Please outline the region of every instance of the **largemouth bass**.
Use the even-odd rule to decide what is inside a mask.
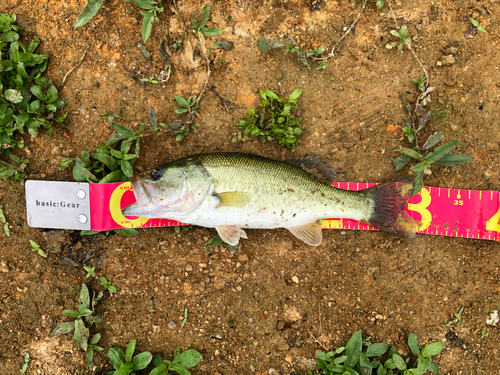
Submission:
[[[147,173],[130,179],[137,202],[123,209],[123,215],[153,218],[164,218],[216,229],[222,240],[231,245],[238,245],[240,238],[247,238],[244,228],[259,228],[264,229],[285,228],[309,245],[318,246],[322,243],[321,219],[332,218],[348,218],[364,222],[379,229],[401,236],[411,237],[415,235],[417,225],[404,210],[412,185],[410,181],[388,182],[358,192],[339,189],[320,182],[304,171],[286,163],[244,153],[213,153],[196,155],[164,164]]]

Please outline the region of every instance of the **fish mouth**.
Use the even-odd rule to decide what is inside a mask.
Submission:
[[[157,196],[156,190],[154,185],[143,181],[137,177],[131,177],[130,180],[132,187],[133,192],[137,202],[138,206],[148,206],[155,203]]]

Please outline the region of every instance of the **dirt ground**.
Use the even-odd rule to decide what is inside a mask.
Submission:
[[[192,374],[305,374],[314,368],[316,351],[344,346],[355,331],[362,328],[364,336],[395,345],[405,358],[410,352],[406,342],[410,331],[416,334],[422,344],[442,340],[446,346],[436,360],[443,374],[498,374],[499,328],[486,325],[486,314],[500,306],[500,246],[495,242],[422,235],[405,240],[385,233],[325,230],[322,246],[313,249],[284,230],[250,230],[235,255],[224,247],[204,248],[216,230],[194,227],[185,235],[170,228],[140,230],[140,236],[99,235],[83,238],[75,231],[48,231],[27,227],[24,190],[19,184],[1,182],[0,198],[10,225],[11,237],[0,234],[0,374],[19,374],[27,351],[31,357],[27,374],[90,374],[82,351],[76,348],[69,335],[54,337],[49,334],[56,325],[69,319],[62,312],[76,307],[79,287],[84,282],[99,291],[99,284],[86,278],[84,268],[59,265],[59,254],[82,261],[90,250],[94,252],[86,264],[96,268],[96,273],[109,279],[119,291],[98,304],[97,313],[104,321],[90,332],[101,332],[101,347],[124,346],[134,338],[138,349],[171,358],[175,347],[197,349],[204,357]],[[379,182],[411,174],[408,167],[395,174],[393,170],[394,147],[409,145],[389,124],[403,124],[407,117],[400,96],[413,103],[419,93],[412,80],[423,73],[408,49],[401,54],[384,46],[395,39],[389,32],[396,27],[386,4],[379,12],[371,0],[354,29],[339,45],[325,70],[308,69],[282,47],[261,54],[256,43],[260,37],[291,40],[303,49],[325,46],[331,48],[359,13],[363,1],[249,0],[213,0],[209,26],[225,30],[219,37],[205,37],[209,48],[216,39],[234,43],[234,50],[211,50],[211,77],[199,107],[199,128],[177,143],[172,135],[144,137],[135,171],[143,171],[165,161],[201,152],[244,151],[280,160],[291,159],[314,152],[324,157],[338,172],[338,181]],[[114,132],[101,114],[114,111],[126,119],[117,122],[136,130],[147,119],[150,106],[156,107],[161,123],[176,120],[174,95],[198,95],[206,79],[206,64],[189,71],[173,63],[171,78],[164,84],[146,84],[139,80],[161,71],[164,65],[158,45],[164,34],[159,21],[154,23],[151,37],[145,45],[152,54],[152,62],[147,61],[136,46],[141,39],[142,16],[135,5],[118,0],[106,1],[96,17],[78,31],[72,25],[87,3],[83,0],[0,0],[1,12],[15,13],[28,41],[36,35],[42,40],[38,52],[51,54],[46,75],[60,88],[63,78],[87,50],[83,64],[70,74],[59,94],[68,101],[69,116],[64,127],[57,126],[52,137],[24,135],[31,179],[72,181],[71,170],[59,171],[60,158],[79,155],[83,148],[92,151]],[[475,157],[475,163],[459,167],[433,167],[425,185],[459,189],[498,190],[500,154],[499,5],[497,0],[421,1],[395,0],[391,3],[399,23],[408,27],[413,46],[436,89],[430,104],[436,115],[423,132],[424,137],[439,129],[445,133],[445,140],[461,139],[459,153]],[[232,142],[239,129],[235,122],[246,117],[246,108],[259,105],[258,90],[269,89],[286,96],[298,87],[304,89],[299,101],[305,132],[295,154],[271,142]],[[169,45],[184,38],[183,26],[171,5],[165,3],[165,22]],[[206,1],[177,1],[186,25],[197,16]],[[96,353],[94,374],[111,370],[108,358]],[[47,260],[30,251],[29,239],[36,241],[49,254]],[[488,31],[473,35],[471,16]],[[445,324],[463,307],[460,324]],[[180,327],[187,307],[188,323]]]

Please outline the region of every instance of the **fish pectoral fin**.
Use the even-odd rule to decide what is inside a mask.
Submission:
[[[248,193],[236,191],[226,192],[214,194],[219,198],[220,201],[216,208],[223,206],[228,206],[241,207],[245,205],[250,199],[250,194]]]
[[[315,221],[315,222],[300,226],[286,228],[299,239],[300,239],[306,243],[311,246],[319,246],[322,241],[322,231],[321,220],[319,219]]]
[[[248,238],[244,230],[237,226],[225,225],[221,226],[217,226],[216,229],[219,235],[224,242],[230,245],[235,246],[239,243],[239,239],[242,238],[246,239]]]

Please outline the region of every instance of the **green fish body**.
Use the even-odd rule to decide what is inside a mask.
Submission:
[[[165,218],[205,227],[216,228],[221,238],[227,243],[237,245],[240,238],[247,238],[243,228],[258,228],[262,229],[287,228],[297,237],[312,246],[318,246],[322,242],[321,219],[332,218],[347,218],[365,222],[380,229],[404,236],[413,236],[416,230],[416,225],[404,210],[411,186],[411,182],[390,182],[357,192],[344,190],[319,182],[306,172],[286,163],[244,153],[213,153],[196,155],[164,164],[145,174],[131,179],[137,202],[123,209],[124,215],[154,218]]]

